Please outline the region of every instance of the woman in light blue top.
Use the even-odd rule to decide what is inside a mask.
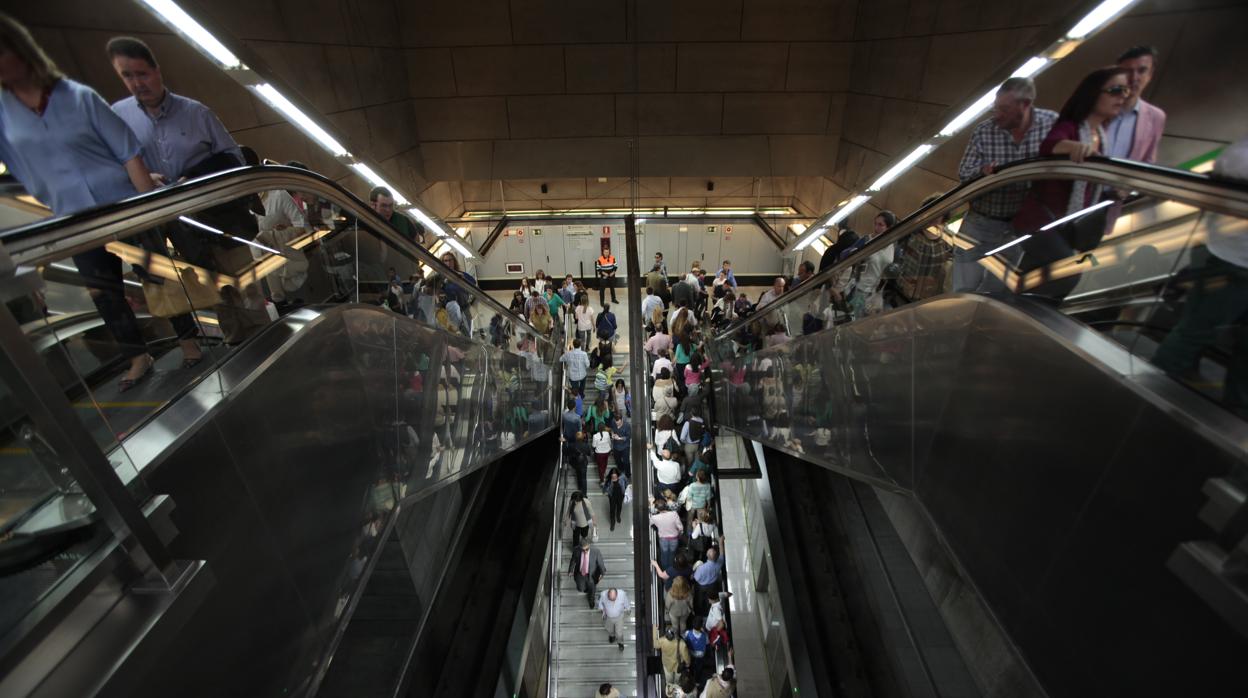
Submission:
[[[97,206],[111,203],[155,188],[148,171],[140,158],[141,145],[131,130],[93,89],[64,77],[24,27],[6,15],[0,16],[0,158],[31,195],[48,205],[55,216],[64,216]],[[127,390],[149,373],[153,362],[124,294],[121,260],[100,246],[72,257],[104,322],[120,346],[122,355],[130,360],[130,368],[118,387]]]

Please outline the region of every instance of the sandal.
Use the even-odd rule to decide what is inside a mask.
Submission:
[[[143,372],[137,378],[122,378],[118,383],[118,392],[123,393],[129,391],[151,374],[155,361],[149,355],[149,359]]]

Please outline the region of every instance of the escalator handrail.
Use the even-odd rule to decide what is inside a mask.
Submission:
[[[886,232],[871,240],[853,254],[810,278],[795,290],[786,292],[776,301],[755,310],[754,314],[736,319],[713,338],[717,341],[729,337],[758,318],[807,297],[813,290],[830,283],[841,273],[921,229],[954,208],[1003,185],[1021,181],[1050,180],[1089,180],[1160,196],[1185,204],[1248,219],[1248,185],[1201,174],[1119,159],[1094,157],[1080,164],[1069,160],[1066,156],[1050,156],[1017,161],[1003,166],[993,174],[964,182],[904,218]],[[810,227],[826,219],[826,214]]]
[[[331,200],[368,225],[373,232],[394,247],[412,256],[447,279],[457,275],[426,249],[406,239],[372,209],[339,183],[304,169],[282,166],[264,165],[235,168],[208,175],[68,216],[41,221],[0,232],[0,244],[16,264],[32,266],[49,263],[152,226],[175,219],[189,208],[201,208],[236,200],[244,196],[279,189],[288,189],[316,194]],[[527,327],[528,323],[475,285],[462,284],[475,300],[512,321],[514,327]],[[445,229],[442,235],[462,241],[454,232]],[[533,331],[535,340],[541,336]]]

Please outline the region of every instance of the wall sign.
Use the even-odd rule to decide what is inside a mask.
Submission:
[[[713,234],[717,233],[718,226],[714,225],[708,225],[705,231],[709,234]]]
[[[507,274],[524,274],[524,267],[523,263],[506,263],[505,270]]]
[[[534,236],[540,236],[544,233],[542,233],[542,229],[538,228],[534,228],[532,232]]]
[[[571,236],[584,235],[590,235],[592,231],[589,226],[570,226],[565,227],[565,235]]]
[[[602,226],[602,237],[611,237],[611,230],[610,226]]]

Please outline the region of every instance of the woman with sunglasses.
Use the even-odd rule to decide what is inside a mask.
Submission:
[[[1104,154],[1106,146],[1105,124],[1120,114],[1130,96],[1127,69],[1112,66],[1093,71],[1083,79],[1063,107],[1056,122],[1039,148],[1040,156],[1067,155],[1073,162],[1082,163],[1089,157]],[[1014,227],[1020,234],[1033,233],[1043,226],[1063,216],[1082,210],[1100,199],[1100,187],[1083,181],[1042,180],[1033,183],[1031,193],[1014,219]]]

